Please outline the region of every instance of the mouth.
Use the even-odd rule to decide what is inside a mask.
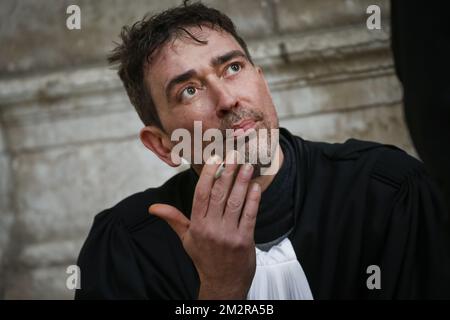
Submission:
[[[233,125],[232,128],[234,131],[233,136],[238,136],[245,133],[246,132],[251,129],[255,129],[256,126],[258,121],[257,121],[250,119],[244,119]]]

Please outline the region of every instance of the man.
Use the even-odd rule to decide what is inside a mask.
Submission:
[[[449,217],[421,163],[394,147],[352,139],[341,145],[305,141],[280,128],[279,147],[274,149],[264,146],[276,161],[276,174],[261,175],[261,164],[237,166],[234,153],[228,153],[226,165],[221,175],[215,177],[221,162],[217,156],[173,177],[162,186],[135,194],[97,215],[87,240],[81,251],[78,263],[81,269],[81,287],[76,294],[76,299],[232,299],[425,298],[450,298],[450,236],[448,232]],[[186,4],[143,20],[122,31],[122,44],[117,47],[110,58],[110,62],[119,64],[119,74],[130,98],[145,125],[140,134],[143,144],[166,163],[175,166],[171,153],[175,144],[170,137],[176,129],[183,128],[194,134],[194,123],[200,120],[203,131],[213,128],[221,130],[236,129],[236,135],[245,135],[248,129],[278,129],[278,119],[262,70],[253,64],[245,43],[237,34],[230,19],[218,11],[199,4]]]

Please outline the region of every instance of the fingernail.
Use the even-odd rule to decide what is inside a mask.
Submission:
[[[260,185],[258,183],[254,183],[252,187],[252,192],[259,192],[260,190]]]
[[[221,175],[224,169],[225,164],[223,161],[217,170],[215,174],[215,179],[218,179]]]
[[[247,163],[244,165],[244,172],[246,175],[251,173],[249,172],[251,172],[253,167],[252,166],[251,164]]]
[[[221,157],[217,155],[214,155],[210,157],[206,162],[206,163],[210,165],[213,164],[218,164],[222,162]]]

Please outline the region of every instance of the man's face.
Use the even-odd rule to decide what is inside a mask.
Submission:
[[[207,45],[199,43],[187,36],[180,36],[164,45],[152,58],[150,67],[151,71],[145,78],[146,83],[149,88],[160,117],[162,125],[169,136],[175,129],[184,128],[194,135],[194,121],[201,121],[203,132],[210,128],[216,128],[221,130],[225,136],[225,129],[236,129],[241,128],[245,130],[252,127],[257,131],[262,128],[271,129],[278,128],[278,119],[269,90],[267,83],[260,68],[252,65],[245,55],[244,51],[235,39],[229,34],[223,31],[214,30],[207,27],[192,27],[187,29],[199,39],[207,41]]]

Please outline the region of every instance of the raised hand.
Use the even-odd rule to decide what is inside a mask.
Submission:
[[[177,234],[181,240],[184,248],[193,261],[200,278],[200,284],[199,299],[244,299],[251,285],[256,267],[254,236],[254,230],[261,194],[261,187],[256,183],[251,184],[253,168],[250,164],[245,164],[238,168],[235,152],[231,152],[225,161],[226,167],[219,178],[215,180],[215,174],[221,162],[219,157],[212,157],[203,167],[195,192],[190,220],[175,207],[164,204],[155,204],[149,207],[149,212],[165,220]]]

